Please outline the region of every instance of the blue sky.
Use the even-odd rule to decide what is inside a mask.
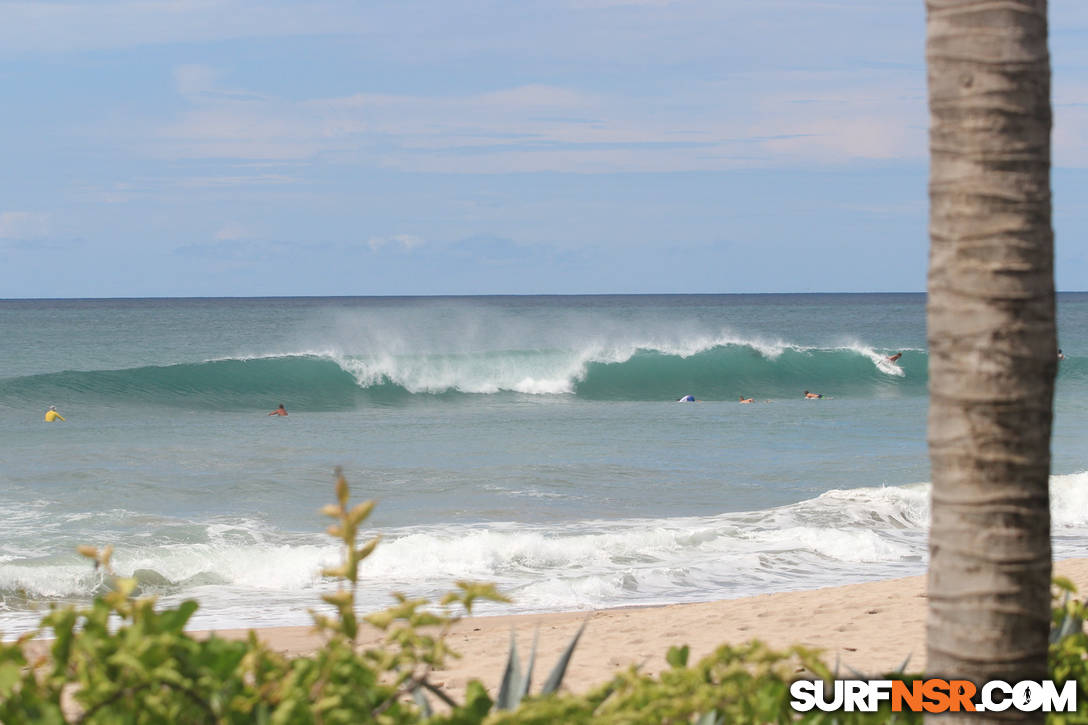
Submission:
[[[927,160],[923,0],[433,0],[293,2],[104,0],[97,2],[0,2],[0,297],[720,292],[922,291],[927,257]],[[1088,224],[1088,2],[1051,0],[1051,48],[1054,71],[1054,179],[1058,289],[1088,290],[1088,255],[1079,240]]]

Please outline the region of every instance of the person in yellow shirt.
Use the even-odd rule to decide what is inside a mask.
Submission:
[[[44,421],[47,422],[53,422],[59,419],[61,422],[65,422],[65,418],[62,417],[56,410],[55,406],[51,405],[48,410],[45,414]]]

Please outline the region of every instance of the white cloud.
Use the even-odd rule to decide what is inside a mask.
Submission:
[[[184,96],[194,96],[207,91],[214,87],[217,74],[215,70],[209,66],[197,64],[187,64],[176,66],[173,71],[174,83],[178,92]]]
[[[273,97],[230,86],[228,60],[221,69],[198,63],[178,65],[172,71],[172,85],[188,106],[154,125],[125,112],[102,123],[102,133],[148,157],[171,160],[211,159],[340,163],[418,171],[481,173],[560,170],[587,173],[706,170],[805,163],[847,164],[860,159],[919,159],[924,155],[925,97],[921,55],[906,71],[900,32],[858,35],[858,50],[843,59],[841,35],[851,35],[858,20],[880,15],[890,27],[906,18],[922,23],[923,11],[910,0],[818,3],[805,0],[724,3],[705,0],[527,0],[520,10],[527,22],[510,23],[510,17],[476,18],[457,2],[360,4],[337,0],[300,4],[275,0],[109,0],[97,3],[0,2],[0,52],[66,50],[162,43],[195,43],[247,37],[366,35],[366,48],[394,73],[407,62],[412,69],[456,60],[471,69],[477,57],[533,57],[534,67],[586,68],[586,73],[550,75],[567,80],[458,92],[456,83],[436,95],[363,93],[298,100],[299,86],[283,78],[264,86],[295,97]],[[801,74],[775,69],[804,67],[815,62],[829,71]],[[476,83],[494,75],[466,71],[458,82]],[[869,58],[888,67],[876,70],[863,64]]]
[[[50,224],[49,215],[43,213],[20,211],[6,211],[0,213],[0,239],[23,240],[35,239],[44,237],[49,234]]]
[[[404,251],[409,251],[424,244],[424,240],[418,236],[406,234],[398,234],[393,236],[383,237],[371,237],[366,242],[372,251],[378,251],[384,247],[391,245],[401,247]]]
[[[925,156],[926,115],[923,74],[903,71],[860,71],[852,72],[751,74],[717,82],[695,82],[642,97],[594,93],[553,85],[527,85],[474,94],[434,96],[366,94],[295,101],[234,95],[226,98],[213,89],[204,91],[198,104],[152,134],[147,150],[159,157],[300,161],[318,159],[422,172],[467,173],[562,171],[581,173],[705,170],[812,162],[840,165],[858,160],[921,159]],[[209,78],[203,71],[191,71],[195,83]]]
[[[249,230],[237,222],[228,222],[219,229],[215,234],[215,239],[219,241],[233,241],[247,238],[251,236]]]
[[[0,2],[0,53],[31,53],[70,52],[174,43],[211,42],[241,38],[277,37],[307,34],[354,34],[366,32],[369,26],[365,12],[349,3],[335,1],[309,2],[302,6],[291,2],[256,2],[252,0],[109,0],[102,2]]]
[[[206,176],[136,176],[106,184],[83,184],[72,186],[76,196],[81,202],[96,204],[126,204],[134,202],[168,202],[172,204],[199,198],[221,197],[222,191],[229,190],[235,200],[250,198],[255,194],[261,194],[264,199],[267,193],[293,188],[303,182],[299,177],[281,173],[243,173],[251,169],[260,170],[261,164],[239,164],[223,169],[224,173]],[[277,163],[278,168],[284,165]]]
[[[161,179],[156,182],[162,184],[175,185],[182,188],[203,189],[230,188],[294,184],[300,181],[295,177],[283,174],[257,174],[253,175],[230,175],[195,177],[185,177],[178,179]]]

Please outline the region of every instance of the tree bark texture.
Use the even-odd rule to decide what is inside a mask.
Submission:
[[[930,247],[927,311],[930,394],[928,435],[933,481],[928,586],[927,658],[931,674],[981,681],[1045,679],[1051,576],[1049,479],[1052,402],[1057,361],[1050,179],[1050,82],[1046,0],[927,0],[927,64],[930,114]],[[973,723],[1041,719],[1038,714],[1001,713],[966,719]],[[955,723],[959,718],[940,717],[939,723]]]

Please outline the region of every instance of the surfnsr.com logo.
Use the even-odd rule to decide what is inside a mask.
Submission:
[[[887,702],[892,712],[1001,712],[1011,709],[1027,712],[1075,712],[1077,696],[1076,681],[1070,680],[1058,685],[1053,680],[1008,682],[993,679],[979,687],[967,680],[948,680],[931,678],[911,680],[849,680],[819,681],[797,680],[790,686],[791,706],[796,712],[808,712],[815,708],[822,711],[876,712]]]

